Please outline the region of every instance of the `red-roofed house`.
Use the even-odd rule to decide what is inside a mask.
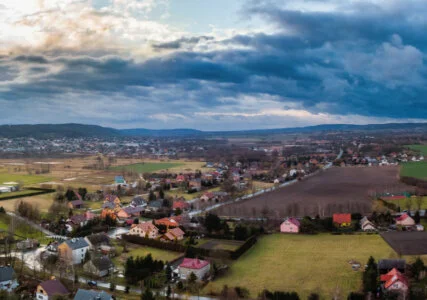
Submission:
[[[413,220],[408,214],[405,213],[400,216],[396,218],[396,225],[407,226],[414,226],[415,224],[414,218]]]
[[[407,293],[409,286],[407,278],[395,268],[393,268],[390,272],[380,277],[381,282],[384,282],[383,287],[384,289],[388,291],[399,292],[405,294]]]
[[[290,217],[292,218],[287,218],[280,226],[280,231],[284,233],[299,233],[300,223],[297,219]]]
[[[184,258],[183,262],[180,264],[178,268],[179,276],[181,279],[185,280],[189,278],[191,273],[194,273],[197,277],[200,280],[204,279],[209,272],[210,270],[210,264],[209,262],[205,260],[186,258]]]
[[[333,214],[333,223],[340,227],[346,227],[351,226],[351,214]]]
[[[159,233],[159,229],[154,225],[150,222],[142,222],[144,223],[137,224],[131,228],[128,234],[131,235],[136,235],[145,238],[149,238],[153,239],[158,237]]]
[[[167,218],[164,218],[156,220],[153,222],[157,225],[163,225],[169,228],[174,227],[178,227],[179,225],[179,223],[175,220],[171,218],[172,219]]]
[[[177,228],[174,228],[165,233],[162,239],[168,241],[173,241],[182,240],[184,237],[185,233],[179,227],[175,227]]]
[[[182,210],[187,210],[190,208],[190,204],[186,201],[184,200],[175,200],[173,201],[173,205],[172,207],[174,210],[178,208]]]

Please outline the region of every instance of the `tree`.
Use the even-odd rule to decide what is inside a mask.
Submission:
[[[412,271],[417,281],[421,278],[420,277],[421,273],[425,270],[425,266],[423,261],[419,258],[421,257],[417,257],[416,261],[412,264]]]
[[[243,241],[247,239],[248,237],[248,231],[246,227],[242,225],[237,225],[234,230],[234,239],[237,240]]]
[[[114,281],[110,282],[110,286],[109,289],[110,291],[114,291],[116,288],[116,286],[114,282],[112,282]]]
[[[168,284],[166,293],[167,299],[170,299],[171,293],[172,295],[172,290],[170,284],[169,286]]]
[[[6,212],[3,206],[1,206],[0,209],[0,214],[2,214],[6,213]]]
[[[152,190],[150,190],[148,199],[150,200],[148,201],[152,201],[156,200],[156,196]]]
[[[160,199],[164,199],[165,197],[165,195],[163,190],[162,187],[159,191],[159,197]]]
[[[423,202],[423,200],[422,196],[418,195],[415,198],[415,202],[418,210],[420,210],[422,206]]]
[[[221,229],[221,220],[217,215],[210,213],[206,216],[205,220],[205,224],[204,224],[209,233],[210,233],[213,231],[217,231]]]
[[[365,296],[363,294],[359,293],[352,292],[348,295],[347,300],[364,300],[365,298]]]
[[[85,199],[88,192],[86,188],[78,188],[78,193],[84,201],[84,199]]]
[[[189,277],[189,282],[190,284],[194,284],[197,280],[197,277],[194,272],[191,272],[190,276]]]
[[[307,300],[319,300],[320,298],[320,296],[319,295],[315,293],[311,293],[308,297]]]
[[[166,278],[168,282],[172,280],[172,267],[168,264],[165,271],[166,273]]]
[[[128,294],[129,294],[130,290],[130,286],[128,285],[126,285],[125,288],[125,293]]]
[[[77,200],[77,197],[74,191],[70,188],[68,188],[65,194],[65,198],[69,201]]]
[[[368,261],[367,266],[363,274],[363,283],[364,291],[366,292],[370,292],[375,293],[377,288],[377,279],[378,275],[377,270],[377,265],[375,262],[374,258],[371,256]]]
[[[154,294],[152,292],[148,286],[147,288],[141,296],[141,300],[155,300]]]
[[[413,218],[416,224],[419,224],[420,222],[420,214],[418,210],[417,210]]]

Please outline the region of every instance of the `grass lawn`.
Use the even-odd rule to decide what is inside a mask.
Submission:
[[[151,253],[153,259],[161,260],[167,262],[174,260],[182,254],[177,252],[164,250],[159,249],[140,245],[133,244],[127,243],[129,252],[123,253],[123,246],[116,246],[117,251],[120,255],[114,258],[113,260],[116,266],[123,266],[127,258],[131,256],[135,257],[138,256],[145,256]]]
[[[51,180],[51,179],[52,178],[38,175],[29,175],[15,174],[2,171],[1,173],[0,171],[0,184],[2,184],[6,182],[16,182],[21,183],[25,186],[39,184],[37,183],[47,182]]]
[[[263,289],[287,291],[296,291],[303,300],[312,292],[318,292],[325,299],[331,299],[331,295],[338,289],[341,298],[346,298],[350,291],[358,291],[361,287],[361,271],[353,271],[348,261],[352,260],[359,261],[363,266],[371,255],[376,259],[394,257],[398,256],[379,235],[333,235],[325,234],[312,236],[304,235],[288,235],[274,234],[260,238],[257,244],[231,265],[230,269],[227,274],[211,283],[204,289],[204,293],[215,292],[219,293],[225,284],[231,287],[239,286],[247,288],[250,292],[252,297],[256,297]]]
[[[2,206],[8,211],[14,211],[16,203],[17,203],[22,200],[23,201],[28,202],[38,207],[41,212],[47,212],[49,208],[53,202],[53,195],[54,194],[50,193],[49,194],[45,194],[28,197],[6,200],[0,201],[0,206]]]
[[[138,163],[127,165],[126,165],[111,167],[110,170],[119,171],[125,170],[128,171],[132,171],[140,173],[149,172],[147,173],[174,168],[184,165],[183,163],[178,163],[160,162],[156,163],[152,162],[148,162],[146,163]]]
[[[418,162],[412,162],[404,163],[401,168],[400,175],[402,176],[406,176],[413,177],[421,179],[426,179],[427,177],[427,161],[422,161]]]
[[[24,238],[32,238],[37,239],[40,243],[45,244],[49,241],[42,232],[38,230],[33,228],[22,221],[16,220],[15,223],[15,234],[19,236],[15,239],[21,240]],[[11,222],[11,217],[5,214],[0,214],[0,230],[4,230],[8,231],[9,229],[9,225]]]
[[[221,190],[221,188],[220,187],[216,187],[210,189],[199,192],[193,193],[187,193],[187,192],[180,189],[179,188],[167,191],[166,190],[166,194],[169,196],[176,197],[183,197],[187,200],[192,200],[192,199],[201,197],[204,194],[208,192],[216,192]]]
[[[407,145],[405,146],[413,150],[418,151],[423,155],[427,155],[427,145]]]

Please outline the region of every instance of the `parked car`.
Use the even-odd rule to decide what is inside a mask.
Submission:
[[[88,286],[91,287],[97,287],[97,282],[92,280],[88,280],[90,281],[87,281]]]

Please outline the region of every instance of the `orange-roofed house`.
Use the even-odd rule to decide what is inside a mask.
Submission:
[[[333,214],[333,223],[340,227],[347,227],[351,226],[351,214]]]
[[[185,234],[183,230],[182,230],[178,227],[171,229],[167,232],[166,232],[162,238],[163,240],[170,241],[178,241],[183,239]]]
[[[405,275],[401,273],[395,268],[393,268],[390,272],[384,275],[381,275],[380,279],[383,284],[383,288],[388,291],[399,292],[405,294],[407,293],[409,286],[408,280]]]
[[[148,238],[153,239],[157,238],[159,234],[159,230],[156,226],[151,223],[153,222],[144,222],[139,224],[135,224],[130,230],[128,234],[131,235],[136,235],[144,238]]]

